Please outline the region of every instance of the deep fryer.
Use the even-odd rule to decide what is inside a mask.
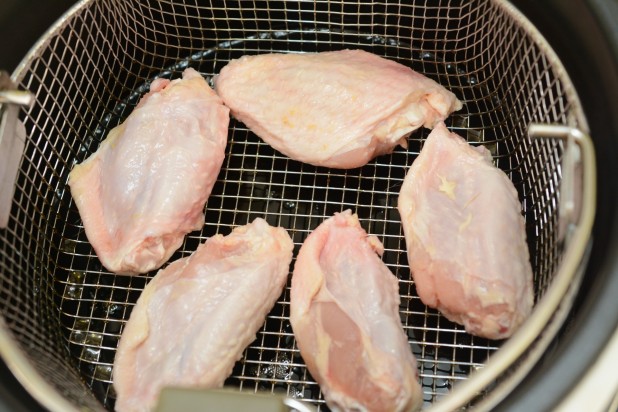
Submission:
[[[385,261],[400,279],[403,321],[418,360],[426,401],[488,402],[519,380],[560,326],[577,286],[591,223],[591,184],[579,185],[580,179],[590,179],[593,159],[587,139],[576,130],[588,131],[575,91],[559,61],[533,27],[505,2],[486,2],[410,5],[393,3],[321,2],[233,2],[198,5],[159,3],[152,5],[117,1],[108,3],[82,2],[36,47],[14,76],[20,87],[35,93],[35,105],[22,110],[21,117],[27,131],[25,154],[21,161],[8,228],[1,233],[3,289],[8,303],[3,313],[16,350],[9,357],[25,355],[24,371],[32,366],[44,376],[38,391],[50,384],[60,386],[61,397],[95,407],[114,404],[109,379],[115,344],[132,306],[148,278],[115,276],[103,271],[87,241],[65,183],[70,168],[93,152],[107,131],[125,117],[155,76],[177,77],[184,67],[192,66],[211,77],[228,61],[245,53],[322,51],[344,48],[362,48],[408,65],[447,86],[464,101],[464,109],[450,118],[450,126],[474,144],[483,144],[491,150],[497,166],[506,171],[517,186],[524,208],[535,275],[537,307],[534,321],[506,344],[475,338],[418,302],[405,260],[405,247],[394,205],[404,173],[422,146],[426,131],[412,135],[409,151],[399,150],[358,170],[335,171],[298,164],[273,151],[238,123],[232,121],[227,160],[206,210],[206,225],[201,233],[193,233],[173,259],[189,254],[202,239],[260,216],[291,231],[298,246],[310,230],[335,211],[353,207],[370,233],[380,236],[386,247]],[[304,399],[320,398],[319,389],[307,374],[295,348],[287,317],[287,291],[227,383],[246,389],[273,391]],[[540,138],[528,137],[532,122],[569,126],[550,130],[538,129]],[[458,381],[464,382],[449,397],[443,397]],[[576,207],[560,206],[571,197]]]

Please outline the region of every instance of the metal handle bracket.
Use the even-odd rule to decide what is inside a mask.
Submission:
[[[579,221],[581,213],[582,189],[582,155],[580,145],[577,143],[584,139],[583,133],[578,129],[562,125],[540,124],[533,123],[529,125],[528,133],[531,138],[551,138],[564,140],[565,142],[561,165],[561,170],[562,176],[560,184],[559,197],[559,215],[560,217],[558,231],[559,239],[562,241],[568,240]]]
[[[17,90],[15,86],[6,72],[0,72],[0,229],[7,227],[15,188],[15,182],[25,143],[26,133],[25,127],[18,117],[19,111],[19,106],[30,105],[33,99],[30,93]]]

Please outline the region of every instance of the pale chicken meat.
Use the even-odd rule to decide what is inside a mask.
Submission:
[[[400,301],[398,281],[379,257],[383,252],[383,246],[375,236],[368,236],[361,226],[357,217],[348,210],[328,219],[307,237],[300,250],[293,271],[290,304],[290,319],[298,347],[310,373],[317,380],[330,408],[341,411],[409,411],[417,409],[423,401],[418,378],[417,365],[400,321],[399,308]]]
[[[408,171],[400,192],[398,207],[406,240],[409,264],[418,294],[425,304],[441,311],[448,319],[464,325],[468,333],[492,339],[508,338],[528,316],[533,306],[533,277],[526,240],[525,225],[516,189],[506,174],[492,164],[491,154],[485,147],[472,147],[461,137],[448,131],[444,124],[438,124],[428,136],[420,153]]]
[[[314,165],[335,168],[353,168],[362,166],[379,155],[389,153],[398,145],[406,146],[408,134],[423,126],[429,128],[463,106],[456,96],[434,81],[401,64],[361,50],[342,50],[338,51],[309,54],[267,54],[241,57],[225,66],[215,80],[215,88],[234,116],[275,149],[293,159]]]
[[[224,157],[229,121],[229,110],[198,72],[190,68],[184,71],[183,78],[174,80],[158,79],[151,84],[150,90],[124,122],[111,130],[96,152],[70,172],[68,183],[83,222],[86,235],[103,265],[110,271],[123,274],[140,274],[159,268],[182,243],[186,234],[204,226],[204,207],[219,173]]]
[[[217,235],[207,240],[191,256],[176,261],[158,272],[146,287],[138,300],[122,333],[113,366],[113,384],[117,395],[116,410],[120,412],[153,410],[161,390],[164,386],[210,388],[221,387],[246,347],[254,339],[266,316],[278,299],[287,281],[292,257],[293,242],[284,229],[269,226],[263,219],[257,218],[251,224],[237,228],[227,236]]]

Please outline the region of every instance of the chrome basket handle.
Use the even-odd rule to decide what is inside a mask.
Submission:
[[[33,96],[28,92],[18,90],[6,72],[0,72],[0,229],[7,226],[10,213],[15,186],[15,182],[25,143],[26,132],[24,126],[18,118],[19,106],[29,106],[33,100]]]
[[[594,151],[590,137],[577,128],[559,125],[553,125],[532,123],[529,127],[528,133],[531,138],[556,138],[565,140],[562,164],[562,179],[560,184],[559,213],[560,220],[559,227],[559,240],[568,240],[572,234],[574,229],[580,222],[583,213],[582,204],[587,198],[594,198],[597,194],[592,192],[596,185]],[[587,179],[591,180],[586,182],[581,179]],[[581,167],[585,169],[582,174]],[[588,208],[595,209],[593,205]]]
[[[436,402],[428,410],[432,412],[452,412],[466,405],[476,396],[492,384],[515,362],[519,360],[520,364],[516,372],[502,388],[494,390],[472,410],[491,410],[516,384],[520,382],[543,354],[553,334],[541,335],[545,329],[554,327],[550,321],[554,318],[565,318],[571,305],[560,305],[563,300],[573,299],[580,280],[589,247],[596,206],[596,163],[593,143],[589,135],[576,128],[560,125],[538,124],[529,124],[528,134],[532,138],[558,138],[566,141],[563,154],[559,209],[563,237],[565,249],[562,262],[551,285],[536,305],[532,314],[516,332],[486,363],[484,367],[470,374],[469,378],[456,386],[452,393]],[[526,357],[522,357],[527,350]]]

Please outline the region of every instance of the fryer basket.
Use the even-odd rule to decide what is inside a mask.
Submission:
[[[505,1],[214,1],[175,1],[81,0],[34,47],[12,77],[19,87],[34,94],[34,103],[19,114],[28,134],[19,167],[8,226],[0,231],[0,352],[14,373],[38,400],[53,410],[85,409],[94,410],[114,409],[115,394],[111,385],[112,363],[120,334],[140,293],[155,271],[144,276],[113,275],[103,268],[88,241],[66,182],[71,168],[94,152],[109,130],[124,120],[155,77],[178,78],[185,67],[193,67],[211,80],[227,62],[243,55],[274,52],[297,53],[360,48],[399,62],[435,80],[457,95],[465,106],[446,121],[449,127],[473,144],[488,147],[496,165],[508,174],[518,191],[522,204],[535,283],[535,313],[514,337],[505,343],[474,337],[420,301],[411,280],[396,202],[405,173],[422,147],[428,131],[419,129],[410,136],[408,149],[399,148],[358,169],[336,170],[301,164],[278,153],[232,118],[224,164],[207,204],[203,230],[189,234],[170,261],[189,255],[203,240],[263,216],[270,224],[285,227],[293,238],[296,252],[308,234],[334,212],[352,208],[366,230],[385,243],[384,261],[399,280],[401,297],[400,314],[411,348],[417,358],[426,407],[445,410],[456,408],[487,408],[525,375],[563,324],[578,287],[594,211],[594,176],[589,173],[595,159],[585,133],[588,127],[576,94],[560,62],[533,26]],[[289,321],[289,284],[225,384],[244,390],[280,393],[327,410],[320,389],[307,371],[296,346]],[[563,129],[536,129],[541,138],[529,136],[530,123],[564,125]],[[564,213],[565,183],[572,189],[567,193],[576,205],[574,217]],[[568,159],[569,170],[574,167],[574,178],[565,179]]]

